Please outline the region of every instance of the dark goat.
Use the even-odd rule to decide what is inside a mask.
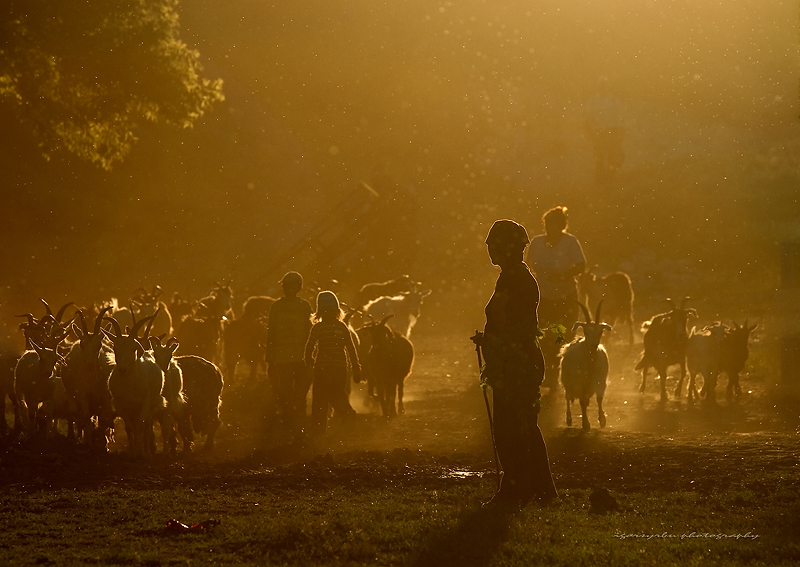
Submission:
[[[14,390],[14,371],[20,356],[14,350],[3,350],[0,354],[0,409],[2,409],[2,421],[0,421],[0,436],[4,436],[8,432],[8,427],[5,416],[5,400],[7,396],[10,399],[14,408],[17,409],[17,399]]]
[[[727,330],[722,340],[720,352],[719,371],[727,375],[728,381],[726,391],[727,397],[740,396],[739,374],[743,369],[749,356],[748,344],[750,334],[758,325],[748,326],[748,320],[742,326],[735,322],[732,327]],[[714,392],[716,385],[716,376],[714,379],[703,385],[702,394],[708,399],[713,400],[715,396]]]
[[[577,277],[580,293],[579,298],[586,305],[594,305],[604,300],[605,321],[615,326],[623,323],[628,326],[630,344],[634,343],[633,316],[633,305],[634,295],[630,278],[625,272],[615,272],[600,278],[589,269]]]
[[[228,285],[216,284],[216,286],[207,296],[199,300],[192,315],[184,319],[179,329],[174,334],[179,341],[183,352],[201,357],[212,362],[219,362],[218,350],[223,322],[233,320],[232,301],[232,291]]]
[[[242,360],[250,363],[250,381],[255,380],[259,365],[266,368],[265,353],[265,346],[267,338],[267,319],[271,305],[277,300],[268,296],[252,296],[244,303],[241,317],[223,322],[223,357],[225,374],[230,383],[235,377],[235,369],[238,361]]]
[[[688,399],[699,398],[695,385],[695,379],[698,374],[703,374],[704,393],[709,384],[715,383],[720,369],[722,346],[727,327],[717,322],[698,331],[693,327],[689,335],[687,346],[687,368],[689,376],[688,393]],[[676,389],[676,395],[680,395],[682,388],[682,380]]]
[[[412,280],[407,274],[401,277],[381,283],[369,283],[362,286],[357,295],[356,304],[359,308],[363,308],[369,301],[384,296],[394,296],[406,292],[412,292],[417,290],[421,284]]]
[[[73,329],[79,340],[74,343],[66,357],[66,364],[61,373],[62,380],[68,396],[73,400],[77,409],[77,421],[79,434],[88,433],[86,440],[96,447],[105,449],[114,423],[114,411],[108,381],[113,368],[110,355],[112,349],[103,342],[104,337],[101,330],[103,318],[113,307],[106,305],[95,318],[92,332],[89,331],[82,311],[78,312],[78,325],[74,325]],[[93,417],[97,417],[98,430],[94,430]]]
[[[183,437],[184,451],[190,450],[193,440],[193,432],[206,435],[204,450],[209,451],[213,450],[216,431],[221,423],[219,416],[221,401],[221,394],[224,383],[221,371],[212,363],[198,356],[188,355],[175,357],[183,377],[183,392],[186,403],[184,410],[186,417],[191,421],[191,427],[187,427],[185,437],[183,428],[179,427],[179,431]]]
[[[676,307],[671,299],[667,299],[673,308],[669,311],[653,317],[643,325],[644,337],[644,352],[641,359],[634,369],[642,370],[642,380],[640,390],[643,394],[645,390],[647,372],[651,367],[655,368],[661,380],[661,398],[663,402],[667,399],[666,386],[667,370],[670,365],[680,365],[680,388],[686,373],[686,349],[688,341],[687,323],[689,315],[697,317],[696,309],[684,309],[685,301],[690,298],[684,298],[680,307]],[[676,396],[680,395],[681,390],[677,389]]]
[[[372,342],[368,357],[370,371],[374,378],[384,417],[390,418],[395,416],[399,413],[404,413],[403,398],[404,381],[411,371],[414,359],[414,349],[412,343],[405,337],[391,330],[386,323],[391,316],[385,318],[379,323],[374,323],[368,326]],[[395,400],[397,396],[397,407],[395,407]]]

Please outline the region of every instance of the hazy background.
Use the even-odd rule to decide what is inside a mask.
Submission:
[[[798,106],[798,3],[776,0],[705,2],[696,0],[464,1],[460,2],[340,0],[320,2],[194,1],[181,4],[182,39],[201,52],[208,78],[222,77],[226,99],[190,131],[151,126],[138,132],[139,141],[127,161],[108,173],[63,154],[45,162],[28,136],[1,107],[2,231],[0,246],[0,317],[5,333],[19,341],[16,314],[31,311],[40,316],[39,296],[58,306],[70,300],[85,304],[115,296],[126,300],[137,287],[158,285],[194,299],[207,293],[215,280],[230,280],[239,304],[249,294],[274,293],[275,281],[288,269],[300,269],[308,280],[336,280],[344,300],[361,284],[409,273],[434,291],[425,306],[428,325],[469,330],[482,324],[482,310],[495,278],[482,242],[493,220],[507,216],[525,224],[531,235],[540,232],[542,212],[559,203],[570,208],[570,229],[582,242],[589,262],[602,274],[622,268],[630,273],[637,295],[636,322],[655,314],[663,297],[692,295],[703,319],[758,317],[779,284],[779,242],[800,236]],[[604,76],[626,112],[625,162],[616,180],[601,188],[594,183],[591,145],[583,125],[583,106]],[[321,245],[302,241],[304,235],[327,222]],[[363,214],[338,214],[337,207],[349,197]]]

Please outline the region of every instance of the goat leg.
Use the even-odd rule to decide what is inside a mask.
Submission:
[[[589,431],[591,428],[590,422],[588,416],[588,412],[589,398],[579,399],[582,411],[582,429],[585,431]]]
[[[597,399],[598,410],[600,427],[602,428],[606,426],[607,422],[607,418],[602,406],[603,400],[603,396],[598,396]]]

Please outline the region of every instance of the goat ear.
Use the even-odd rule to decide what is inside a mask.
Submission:
[[[177,341],[172,343],[169,346],[170,351],[174,354],[177,349],[178,349],[179,345],[179,344]]]
[[[582,322],[575,322],[572,328],[572,332],[574,333],[578,328],[583,327],[584,323]]]
[[[604,330],[611,331],[613,330],[612,326],[606,323],[602,323],[601,326]]]
[[[158,338],[154,337],[150,337],[149,339],[149,343],[152,350],[155,350],[156,346],[161,346],[161,342]]]
[[[421,292],[420,293],[421,297],[424,297],[422,298],[429,296],[432,292],[433,291],[429,289]]]
[[[79,340],[83,338],[84,334],[80,327],[74,324],[74,323],[70,325],[72,330],[78,338]]]
[[[108,330],[104,328],[101,328],[101,332],[113,343],[117,340],[117,337],[114,335]]]
[[[28,339],[28,341],[32,347],[37,353],[41,358],[41,354],[44,349],[32,340]]]
[[[137,351],[139,355],[140,356],[142,355],[148,350],[141,341],[139,338],[135,339],[135,342],[137,346]]]

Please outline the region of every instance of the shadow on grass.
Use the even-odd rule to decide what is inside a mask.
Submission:
[[[491,562],[501,545],[507,540],[513,518],[520,510],[515,507],[500,507],[484,506],[466,516],[455,528],[432,538],[417,558],[410,563],[415,567],[440,567],[444,565],[458,565],[462,567],[479,567],[487,565]]]

